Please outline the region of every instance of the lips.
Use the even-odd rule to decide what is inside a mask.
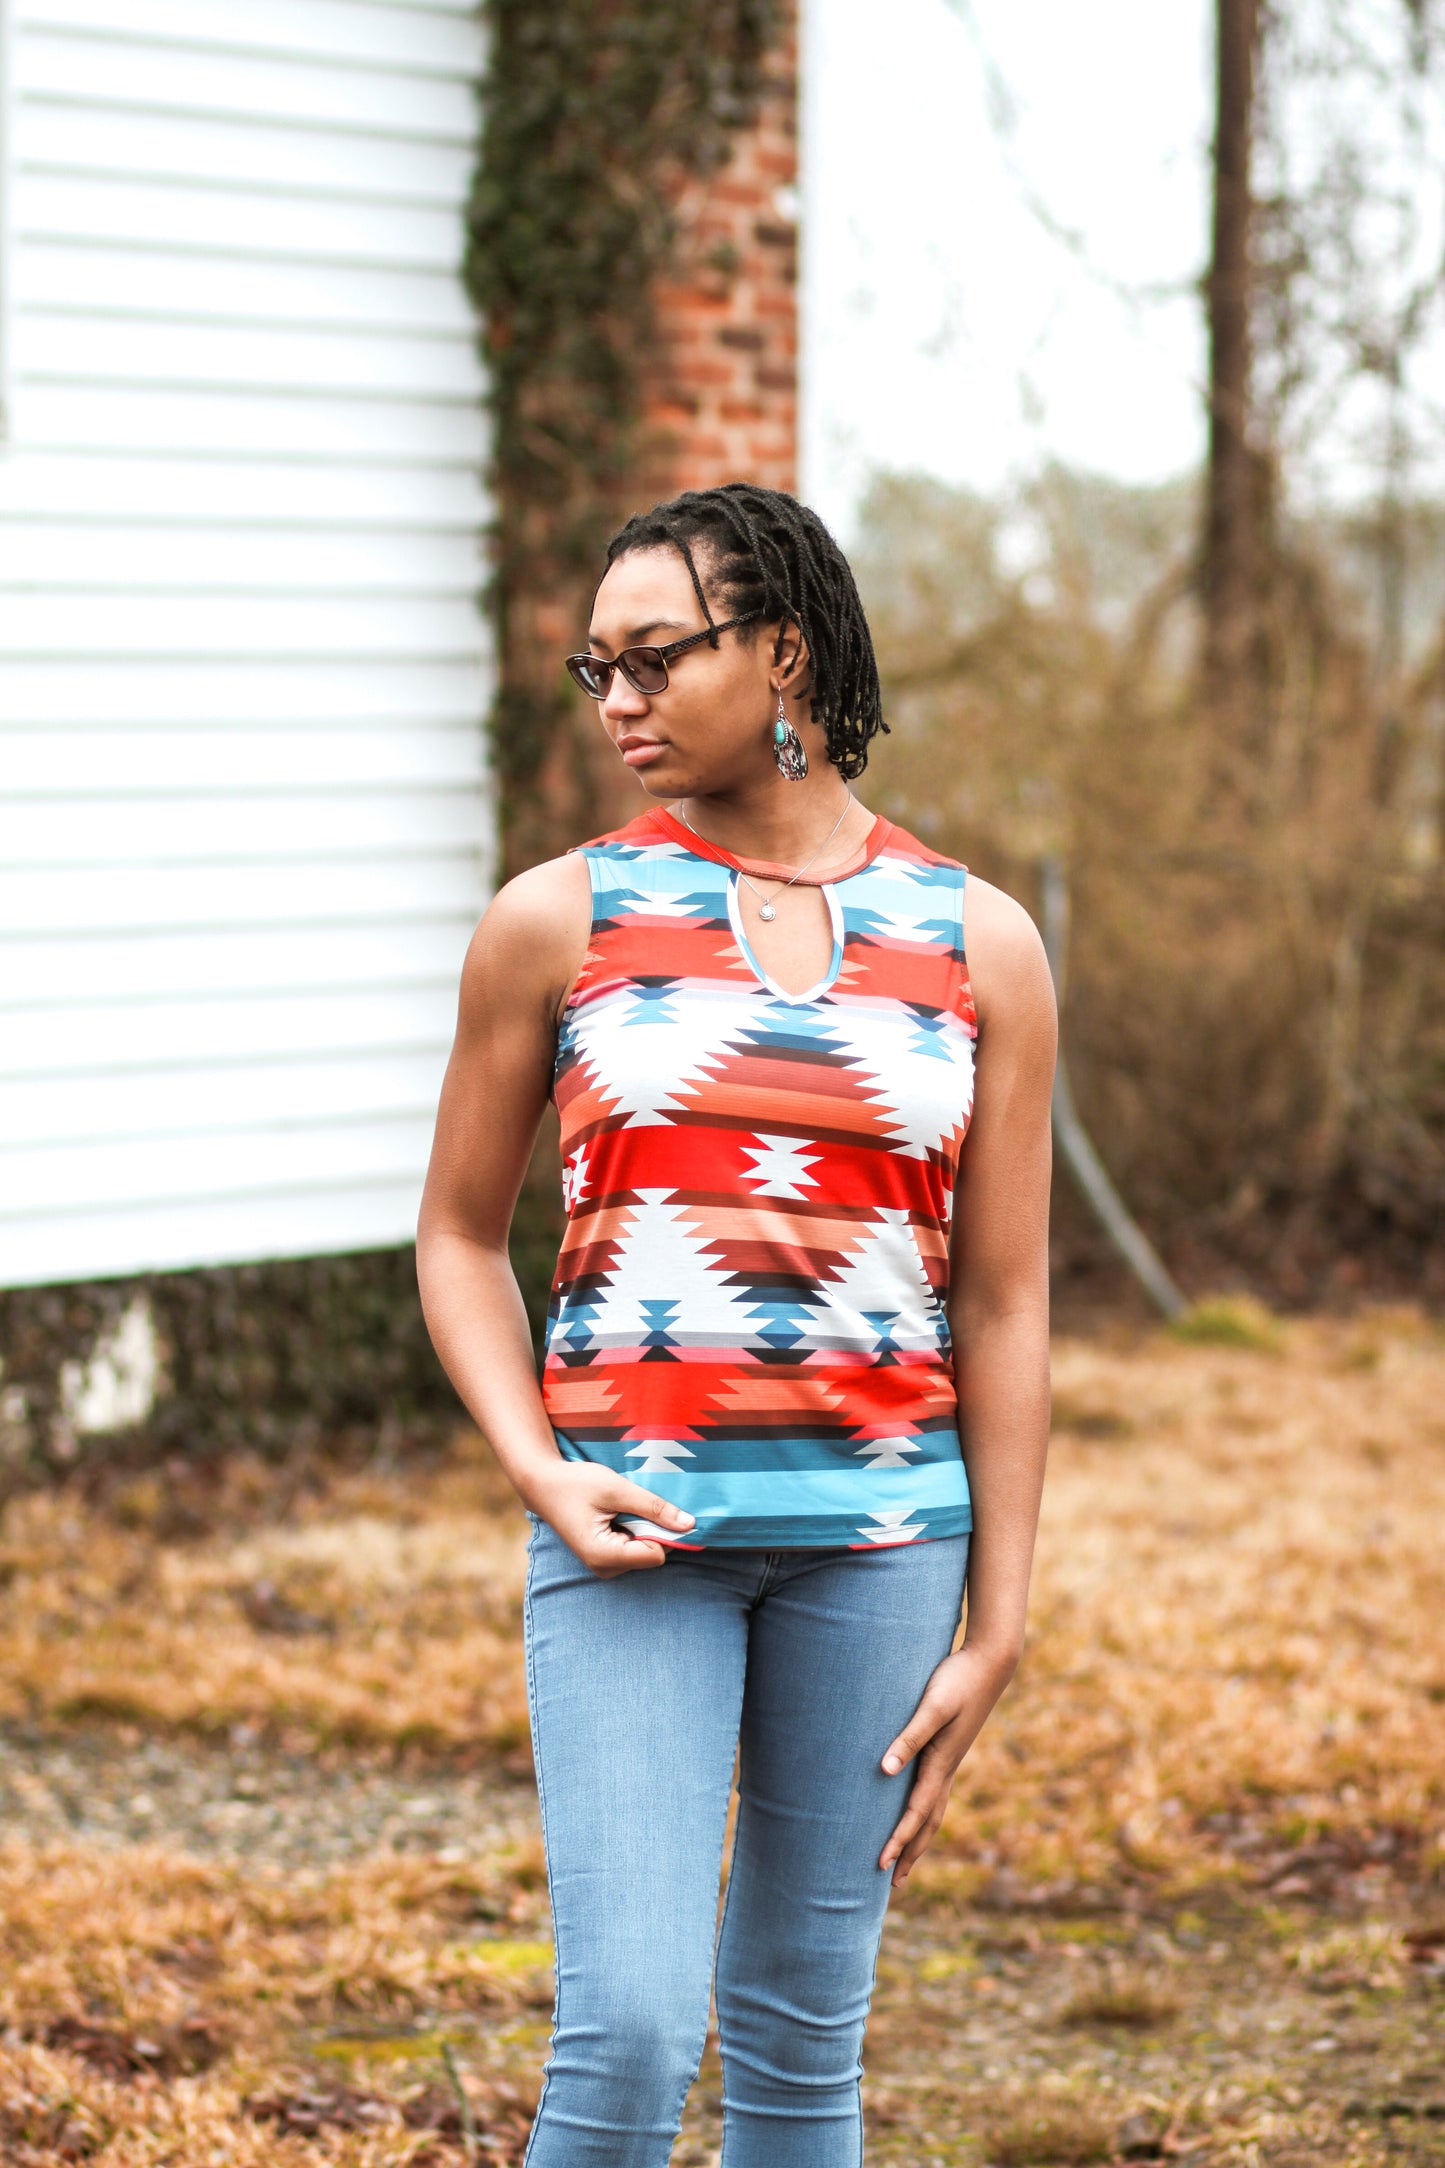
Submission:
[[[619,753],[628,767],[637,767],[648,764],[667,748],[666,742],[636,733],[624,733],[616,742]]]

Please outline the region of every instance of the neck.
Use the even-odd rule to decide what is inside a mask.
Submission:
[[[857,854],[873,819],[830,763],[795,784],[780,778],[731,792],[695,793],[674,803],[671,810],[697,833],[737,857],[790,866],[802,865],[829,837],[829,830],[837,827],[817,863],[844,862]]]

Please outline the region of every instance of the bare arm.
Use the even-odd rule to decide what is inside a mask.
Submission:
[[[980,1025],[975,1100],[955,1205],[948,1314],[954,1344],[963,1449],[973,1504],[966,1633],[962,1648],[938,1666],[915,1715],[884,1755],[884,1769],[895,1770],[919,1756],[909,1803],[880,1859],[900,1883],[937,1832],[957,1769],[1016,1667],[1023,1645],[1028,1589],[1049,1430],[1048,1225],[1051,1160],[1050,1103],[1057,1034],[1053,990],[1040,938],[1025,911],[997,889],[971,878],[968,889],[969,955]]]
[[[473,938],[463,970],[457,1034],[442,1090],[436,1132],[418,1227],[418,1276],[426,1319],[437,1352],[460,1396],[528,1508],[550,1523],[591,1570],[603,1575],[664,1563],[663,1547],[631,1537],[612,1525],[623,1511],[683,1532],[693,1518],[605,1467],[562,1459],[538,1386],[526,1312],[507,1251],[511,1217],[548,1098],[560,1011],[585,955],[589,912],[586,863],[574,857],[534,868],[500,890]]]
[[[975,912],[986,928],[977,1100],[963,1159],[953,1239],[953,1272],[949,1316],[954,1342],[964,1455],[974,1506],[974,1532],[970,1552],[966,1646],[990,1653],[1010,1677],[1022,1652],[1030,1571],[1041,1495],[1050,1419],[1048,1231],[1051,1169],[1050,1105],[1057,1039],[1054,993],[1041,940],[1024,911],[990,889]]]

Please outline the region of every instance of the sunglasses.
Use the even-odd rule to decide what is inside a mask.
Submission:
[[[644,696],[663,692],[669,683],[668,662],[707,640],[715,643],[717,634],[755,620],[764,613],[754,610],[667,645],[643,645],[627,647],[614,659],[602,658],[586,652],[565,657],[565,667],[576,684],[589,696],[600,701],[609,697],[614,671],[620,670],[628,684]]]

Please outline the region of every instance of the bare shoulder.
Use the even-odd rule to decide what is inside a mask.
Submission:
[[[1041,936],[1029,912],[1015,899],[990,882],[969,873],[965,896],[965,941],[969,974],[981,1027],[1013,1017],[1022,1024],[1054,1028],[1055,1006],[1052,980]]]
[[[513,877],[497,891],[472,937],[463,971],[462,1005],[488,1004],[502,997],[523,1008],[536,1006],[556,1014],[584,960],[591,924],[591,891],[587,865],[581,854],[569,854],[538,864]]]
[[[495,894],[477,930],[496,942],[527,942],[566,937],[580,930],[585,939],[590,919],[590,881],[585,858],[579,853],[569,853],[532,866],[504,883]]]

